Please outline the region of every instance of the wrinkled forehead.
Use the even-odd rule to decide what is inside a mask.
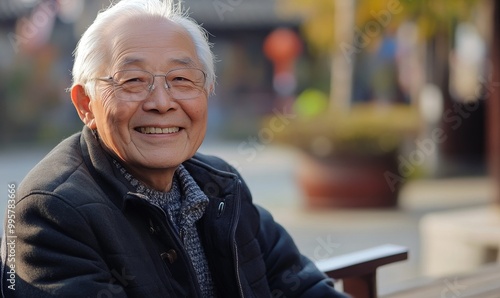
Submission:
[[[135,17],[123,17],[116,21],[108,30],[108,36],[106,48],[108,59],[108,63],[107,67],[109,71],[116,71],[124,69],[135,68],[154,70],[165,70],[165,68],[178,67],[201,67],[194,43],[190,35],[185,28],[171,21],[158,17],[152,17],[139,16]]]

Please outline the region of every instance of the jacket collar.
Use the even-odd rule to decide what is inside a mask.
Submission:
[[[105,151],[97,138],[89,128],[85,126],[80,137],[80,144],[83,159],[94,179],[117,207],[123,210],[126,206],[128,200],[136,198],[143,199],[142,195],[134,193],[136,192],[119,172],[112,162],[112,157]],[[231,198],[237,193],[238,189],[239,177],[235,174],[231,172],[231,168],[224,162],[217,158],[207,156],[197,153],[194,157],[184,162],[184,166],[194,179],[202,191],[206,194],[208,198],[217,201],[225,201]],[[215,208],[219,209],[220,205]]]
[[[107,196],[118,208],[123,209],[124,199],[129,192],[132,191],[131,186],[119,172],[112,162],[112,158],[102,147],[97,137],[89,128],[85,126],[80,137],[80,143],[83,160],[90,172],[93,178],[96,182],[106,194]]]

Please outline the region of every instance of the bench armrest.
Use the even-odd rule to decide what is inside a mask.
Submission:
[[[318,261],[315,263],[319,269],[331,278],[342,280],[344,291],[349,294],[357,298],[373,298],[377,297],[376,279],[376,271],[378,267],[399,261],[408,259],[408,248],[400,246],[388,244],[327,259]]]

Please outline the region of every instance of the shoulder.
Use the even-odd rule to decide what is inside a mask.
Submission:
[[[242,176],[234,167],[224,160],[218,157],[210,155],[206,155],[201,153],[197,153],[190,159],[184,165],[192,175],[199,178],[200,176],[211,176],[211,179],[219,180],[218,184],[229,186],[231,182],[240,184],[242,193],[244,197],[252,201],[252,198],[250,190],[247,185]],[[200,183],[204,179],[199,179]]]
[[[32,197],[36,197],[40,195],[61,199],[68,198],[68,202],[73,202],[77,204],[78,199],[84,197],[85,192],[90,192],[98,187],[92,187],[96,184],[89,172],[83,160],[80,143],[80,132],[64,140],[53,149],[28,173],[19,186],[17,193],[18,200],[23,200]]]
[[[221,158],[220,158],[216,156],[203,154],[198,152],[190,159],[190,161],[199,165],[204,165],[208,168],[212,168],[219,171],[231,173],[236,173],[236,171],[231,165]]]
[[[20,186],[20,191],[29,191],[35,189],[48,191],[52,191],[62,184],[79,168],[83,161],[78,149],[79,145],[79,133],[64,140],[54,148],[33,168],[30,171],[23,180]]]

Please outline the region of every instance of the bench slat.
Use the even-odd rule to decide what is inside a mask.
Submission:
[[[500,297],[500,264],[494,263],[482,267],[471,272],[444,277],[427,282],[407,289],[382,296],[382,298],[409,298],[432,297],[444,297],[479,298]]]
[[[324,260],[317,261],[316,264],[320,270],[324,272],[329,276],[336,279],[366,275],[366,273],[375,271],[378,267],[395,262],[405,260],[408,258],[408,250],[406,247],[390,244],[386,244],[372,248],[355,252]]]
[[[342,256],[316,262],[319,269],[332,278],[342,280],[344,291],[357,298],[373,298],[377,297],[377,292],[376,271],[378,267],[398,261],[406,260],[408,256],[408,249],[401,246],[388,244],[348,254]]]

